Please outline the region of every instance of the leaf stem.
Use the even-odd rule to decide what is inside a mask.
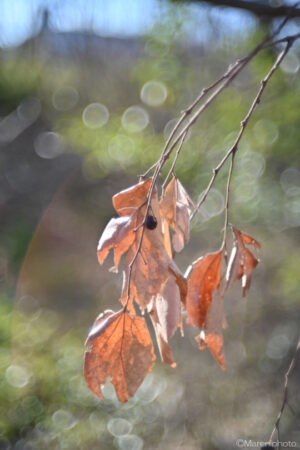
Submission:
[[[224,255],[226,259],[227,257],[226,240],[228,224],[229,210],[229,208],[230,186],[231,182],[234,163],[234,160],[236,152],[237,151],[233,151],[231,155],[231,160],[229,169],[228,174],[226,189],[225,208],[224,228],[223,233],[223,239],[220,250],[222,251],[225,250]]]

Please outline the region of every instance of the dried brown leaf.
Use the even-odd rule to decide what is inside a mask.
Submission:
[[[153,324],[160,353],[161,359],[172,367],[176,367],[176,364],[173,358],[172,352],[169,346],[168,341],[174,334],[177,329],[181,324],[180,292],[177,284],[173,276],[170,276],[159,294],[152,298],[147,309]]]
[[[161,291],[171,274],[178,286],[180,291],[182,302],[185,302],[186,290],[186,281],[176,264],[169,256],[166,252],[162,238],[158,230],[149,230],[145,229],[141,250],[138,254],[132,269],[131,277],[130,304],[134,298],[142,311],[146,308],[152,297],[157,295]],[[124,281],[122,292],[122,304],[125,304],[127,300],[129,265],[133,258],[136,252],[136,243],[129,250],[126,256],[124,275]]]
[[[111,271],[117,272],[119,263],[122,255],[134,244],[136,237],[136,233],[137,225],[142,223],[143,217],[141,214],[141,210],[145,211],[145,207],[147,196],[152,180],[148,179],[120,192],[113,197],[113,204],[116,210],[121,217],[111,219],[107,225],[99,241],[97,252],[99,264],[102,264],[106,258],[111,248],[114,250],[114,261],[115,267],[112,268]],[[138,216],[140,220],[137,222]]]
[[[146,203],[149,189],[152,182],[151,178],[148,179],[137,184],[114,195],[112,199],[113,205],[117,213],[121,216],[131,215],[139,208]]]
[[[188,242],[190,233],[190,219],[191,207],[194,206],[192,201],[183,186],[177,178],[173,177],[167,187],[164,195],[160,202],[160,211],[161,215],[168,223],[174,231],[172,238],[173,247],[176,252],[180,252],[184,248],[185,241]]]
[[[136,213],[131,216],[124,216],[116,218],[111,219],[107,225],[99,241],[97,250],[98,260],[101,265],[106,258],[111,248],[114,250],[114,261],[115,267],[117,270],[121,256],[126,252],[133,243],[135,238],[136,233],[135,229],[136,225]]]
[[[111,381],[115,388],[118,399],[122,402],[127,402],[129,398],[133,396],[143,381],[148,372],[150,372],[154,364],[155,358],[154,351],[149,332],[146,325],[144,318],[130,315],[127,311],[121,310],[118,312],[106,311],[104,315],[97,318],[89,334],[86,342],[87,348],[85,355],[84,371],[85,381],[94,394],[103,399],[100,385],[106,382],[107,377],[111,377]]]
[[[158,226],[154,229],[149,229],[145,228],[141,247],[134,264],[132,268],[131,276],[130,293],[129,303],[132,303],[133,299],[138,303],[142,311],[146,308],[152,297],[158,294],[167,281],[170,275],[170,267],[177,275],[176,281],[183,276],[175,263],[167,253],[162,232],[157,194],[154,190],[151,203],[151,207],[153,214],[157,219]],[[128,281],[129,265],[135,255],[142,231],[141,227],[136,233],[135,241],[127,253],[125,263],[125,271],[121,302],[123,304],[127,303]],[[146,207],[142,207],[139,212],[137,222],[140,223],[144,216]]]
[[[187,323],[200,328],[205,328],[206,322],[206,316],[211,304],[214,291],[219,287],[221,279],[222,250],[218,252],[206,255],[200,258],[193,263],[190,271],[187,277],[188,287],[186,306],[187,310]]]
[[[169,266],[169,270],[174,276],[180,292],[180,297],[181,303],[184,308],[186,308],[187,286],[187,280],[178,268],[174,262],[173,263],[173,264]]]
[[[225,317],[224,318],[223,302],[223,298],[218,291],[215,291],[210,307],[207,313],[205,328],[205,330],[203,331],[195,338],[201,351],[207,346],[219,364],[222,369],[225,369],[225,361],[223,351],[223,328]]]
[[[173,258],[170,235],[169,226],[166,220],[164,219],[162,219],[162,230],[164,241],[165,248],[167,253],[170,258]]]
[[[260,250],[261,248],[261,244],[259,242],[249,235],[245,233],[240,232],[241,237],[243,241],[245,244],[254,246],[257,250]]]
[[[257,250],[261,248],[260,244],[255,239],[250,236],[246,234],[241,232],[233,227],[234,242],[225,276],[226,282],[226,289],[231,285],[234,280],[238,279],[242,279],[243,296],[246,296],[251,284],[251,275],[253,271],[257,265],[259,261],[246,246],[245,244],[254,246]]]

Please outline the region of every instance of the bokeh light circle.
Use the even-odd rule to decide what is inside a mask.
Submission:
[[[132,429],[132,425],[128,420],[121,418],[113,418],[111,419],[110,419],[107,425],[107,430],[108,428],[109,433],[116,437],[126,435],[130,433]]]
[[[52,420],[55,426],[60,429],[68,429],[72,428],[75,424],[75,421],[73,415],[68,411],[62,409],[58,409],[60,410],[55,411],[52,416]]]
[[[149,123],[149,116],[146,110],[139,106],[131,106],[123,113],[122,118],[122,125],[127,132],[133,133],[137,133],[142,131],[146,128]]]
[[[203,205],[201,206],[200,211],[203,218],[207,220],[220,214],[221,214],[224,209],[225,204],[224,195],[217,189],[212,188],[214,189],[211,189],[207,198]],[[203,194],[203,192],[200,196],[200,199]]]
[[[240,158],[237,158],[236,165],[240,174],[242,173],[247,179],[258,178],[264,173],[265,169],[265,157],[259,153],[252,151],[248,151],[240,156]]]
[[[129,164],[131,160],[134,153],[135,145],[134,141],[129,137],[125,135],[120,134],[113,137],[110,141],[108,145],[108,152],[111,158],[116,161],[125,165]]]
[[[178,121],[178,118],[174,118],[167,122],[164,128],[164,132],[163,130],[165,140],[167,140],[172,132]],[[186,120],[185,119],[179,127],[174,136],[176,138],[178,135],[187,124],[189,122]],[[190,128],[187,133],[185,140],[186,143],[190,137],[191,133],[191,128]]]
[[[143,102],[148,105],[153,107],[157,107],[162,105],[165,101],[167,97],[167,89],[165,85],[161,82],[159,81],[155,81],[151,80],[151,81],[146,82],[143,86],[141,90],[140,97]]]
[[[143,447],[143,439],[138,436],[134,435],[129,435],[129,434],[117,438],[117,440],[118,446],[120,450],[141,450]]]
[[[282,172],[280,178],[280,183],[283,190],[287,196],[295,196],[300,195],[300,171],[294,168],[288,168]]]
[[[31,374],[30,373],[26,368],[16,364],[11,364],[6,370],[6,374],[5,372],[7,382],[12,386],[16,388],[22,388],[27,385],[30,379]]]
[[[285,57],[280,66],[281,70],[287,74],[292,75],[297,73],[299,69],[300,64],[299,63],[299,59],[296,53],[294,52],[289,52]]]
[[[288,338],[285,334],[274,334],[269,340],[267,344],[266,353],[269,358],[274,359],[280,359],[284,357],[287,353],[289,350],[290,342]]]
[[[53,93],[52,100],[52,102],[55,109],[59,111],[68,111],[74,108],[78,102],[79,98],[79,96],[78,92],[74,87],[70,86],[63,86],[59,88]]]
[[[100,103],[90,103],[84,110],[82,116],[83,121],[86,127],[90,128],[91,129],[95,129],[103,127],[108,121],[109,119],[109,112],[106,106]]]
[[[36,137],[34,144],[34,149],[38,156],[45,159],[52,159],[60,155],[64,150],[64,143],[62,139],[58,133],[52,132],[42,132]]]
[[[278,128],[274,122],[268,119],[261,119],[256,122],[256,123],[254,127],[254,133],[255,137],[259,144],[263,145],[264,146],[270,146],[276,142],[278,138],[279,135]]]

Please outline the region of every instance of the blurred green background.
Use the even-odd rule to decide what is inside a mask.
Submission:
[[[240,286],[235,286],[225,299],[228,328],[224,333],[227,370],[224,374],[208,352],[199,352],[194,339],[197,330],[185,327],[185,337],[174,336],[172,346],[178,366],[174,371],[159,361],[134,398],[126,405],[119,404],[109,382],[104,388],[105,401],[101,402],[92,395],[84,384],[82,372],[85,337],[96,316],[106,308],[118,309],[122,277],[108,272],[111,260],[100,269],[96,257],[97,241],[107,221],[114,215],[111,200],[113,194],[137,182],[137,175],[145,171],[156,159],[181,110],[190,104],[201,89],[223,73],[229,64],[245,54],[279,22],[271,16],[261,17],[242,10],[218,7],[202,2],[193,3],[158,1],[84,1],[1,0],[0,47],[0,197],[1,219],[0,264],[1,297],[0,310],[0,449],[119,449],[124,450],[157,449],[233,449],[237,439],[268,440],[281,404],[283,379],[298,340],[300,317],[300,246],[299,235],[300,217],[299,106],[300,102],[299,45],[294,46],[269,84],[241,142],[232,181],[230,222],[260,241],[263,248],[247,300],[242,299]],[[212,170],[232,143],[262,77],[268,72],[279,50],[273,48],[262,52],[206,112],[192,129],[177,164],[177,174],[195,202],[206,187]],[[224,195],[227,171],[226,165],[193,223],[191,241],[175,259],[182,270],[203,253],[217,248],[222,238]],[[300,443],[299,416],[300,412],[299,363],[290,382],[290,399],[281,422],[281,439]],[[300,19],[292,19],[281,35],[298,31]]]

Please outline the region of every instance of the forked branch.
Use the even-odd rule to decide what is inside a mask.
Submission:
[[[191,219],[195,216],[204,202],[219,172],[226,162],[231,155],[235,154],[238,150],[238,146],[247,126],[248,123],[257,105],[260,103],[261,97],[266,86],[272,76],[277,69],[288,52],[293,43],[295,39],[291,37],[287,42],[284,48],[277,58],[270,70],[261,82],[260,87],[246,115],[241,122],[241,126],[237,136],[233,144],[219,163],[213,170],[213,173],[208,185],[200,199],[197,204],[192,214]],[[230,179],[229,180],[229,184],[227,187],[227,191],[229,191]],[[226,210],[228,207],[228,200],[226,203]]]
[[[114,195],[113,204],[119,217],[110,220],[100,238],[97,251],[99,263],[103,264],[111,249],[114,253],[114,271],[118,270],[120,259],[127,252],[124,271],[125,277],[120,300],[123,306],[118,312],[106,311],[96,319],[88,338],[88,348],[85,358],[85,378],[88,385],[96,395],[102,398],[100,386],[110,375],[120,401],[126,402],[136,391],[154,364],[155,356],[151,338],[144,318],[136,316],[134,306],[138,305],[142,312],[147,311],[153,324],[162,361],[176,367],[169,341],[178,328],[182,329],[182,307],[187,311],[186,323],[199,329],[196,341],[200,350],[208,348],[222,369],[226,369],[223,348],[223,331],[225,320],[223,304],[224,293],[236,279],[241,281],[243,297],[247,295],[251,282],[251,274],[259,262],[251,250],[261,248],[259,242],[249,235],[232,226],[233,242],[230,255],[227,259],[227,231],[229,220],[230,188],[236,154],[241,140],[252,115],[260,101],[267,84],[300,34],[274,40],[289,18],[285,18],[270,37],[265,38],[248,56],[237,61],[217,80],[202,91],[189,107],[184,110],[168,138],[159,158],[142,177],[152,173],[152,177]],[[214,169],[211,177],[196,207],[175,173],[175,167],[189,131],[200,116],[260,51],[276,43],[285,44],[269,71],[263,79],[245,117],[242,121],[234,142]],[[226,187],[223,238],[219,250],[202,256],[192,263],[184,276],[174,261],[174,254],[182,250],[190,235],[190,222],[206,199],[217,176],[227,161],[230,161]],[[300,342],[286,377],[283,403],[271,437],[279,430],[279,422],[287,400],[288,379],[295,365],[300,349]],[[163,194],[159,200],[157,193],[157,182],[166,163],[173,152],[173,158],[166,178],[162,185]],[[223,257],[226,262],[226,273],[223,273]],[[114,340],[108,346],[106,341],[113,336]],[[110,358],[114,351],[119,357]]]
[[[225,210],[225,221],[223,242],[220,248],[224,249],[226,245],[226,234],[228,222],[228,212],[230,188],[230,183],[232,174],[234,155],[238,150],[238,146],[251,116],[259,103],[264,90],[271,77],[277,69],[295,41],[300,37],[300,33],[285,37],[274,42],[274,39],[282,29],[289,19],[289,16],[284,19],[271,36],[267,36],[256,48],[245,57],[236,61],[222,76],[209,86],[203,89],[197,98],[192,102],[190,106],[183,111],[180,118],[171,132],[166,142],[159,159],[140,177],[145,178],[153,169],[152,182],[148,192],[147,201],[144,218],[142,223],[143,227],[137,247],[136,251],[128,267],[127,292],[127,300],[124,307],[126,310],[130,297],[130,289],[132,270],[141,249],[144,233],[144,227],[150,210],[152,195],[158,178],[164,165],[178,144],[178,148],[173,162],[171,168],[163,185],[164,190],[168,178],[173,173],[179,155],[182,149],[185,138],[190,129],[200,116],[218,96],[237,76],[250,62],[258,53],[267,47],[277,44],[282,43],[286,44],[284,48],[280,53],[270,70],[261,82],[260,87],[245,117],[241,122],[240,130],[235,141],[219,163],[213,170],[212,176],[205,190],[191,215],[191,220],[196,215],[211,189],[219,172],[231,155],[232,157],[227,186]],[[210,91],[214,91],[201,106],[193,114],[186,125],[179,131],[185,120],[200,103]]]

